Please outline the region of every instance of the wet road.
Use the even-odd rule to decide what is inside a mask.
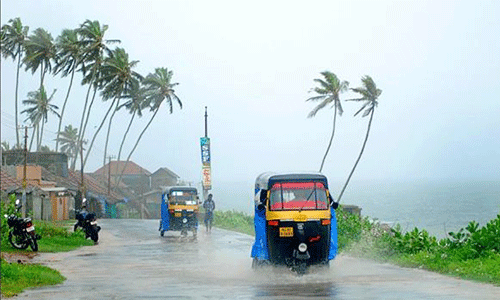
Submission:
[[[266,268],[256,272],[251,269],[250,250],[253,238],[249,236],[218,229],[214,229],[211,234],[206,234],[201,226],[197,239],[181,239],[178,232],[167,232],[163,238],[158,235],[158,220],[114,220],[104,219],[100,221],[102,228],[99,245],[86,247],[68,253],[42,253],[33,260],[59,270],[67,279],[63,284],[26,291],[13,299],[236,299],[301,299],[313,297],[317,299],[500,299],[500,287],[460,280],[417,269],[408,269],[342,256],[333,261],[329,270],[311,270],[311,274],[299,277],[282,268]]]

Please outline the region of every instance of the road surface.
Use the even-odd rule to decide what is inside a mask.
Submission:
[[[185,299],[301,299],[313,297],[319,299],[500,299],[500,287],[461,280],[421,270],[402,268],[388,264],[382,264],[341,255],[332,261],[330,269],[324,270],[313,269],[310,274],[299,277],[284,268],[266,268],[257,272],[251,269],[251,260],[249,256],[253,237],[216,228],[208,235],[201,226],[197,239],[179,237],[179,232],[168,232],[161,238],[158,231],[158,220],[101,219],[100,244],[64,253],[41,253],[32,260],[59,270],[68,280],[60,285],[28,290],[12,299]]]

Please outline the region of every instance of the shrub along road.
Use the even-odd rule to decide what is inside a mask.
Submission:
[[[168,232],[161,238],[158,231],[158,220],[117,220],[103,219],[98,221],[102,227],[99,245],[84,247],[74,251],[61,253],[41,253],[32,260],[58,270],[68,279],[63,284],[25,291],[13,299],[163,299],[169,297],[218,298],[244,298],[279,299],[318,297],[341,299],[433,299],[500,299],[500,287],[457,279],[422,270],[402,268],[388,264],[382,264],[341,255],[333,261],[329,270],[311,270],[310,274],[298,277],[284,268],[265,268],[256,272],[251,269],[250,251],[253,237],[216,228],[208,235],[201,226],[197,240],[179,238],[179,232]]]

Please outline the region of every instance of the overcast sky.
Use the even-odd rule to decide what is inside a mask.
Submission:
[[[354,176],[356,180],[471,179],[500,180],[500,1],[308,1],[94,1],[30,1],[2,0],[1,5],[1,25],[18,16],[31,32],[40,27],[50,32],[55,39],[64,28],[75,29],[88,19],[110,25],[105,37],[122,40],[120,45],[129,53],[130,59],[139,61],[135,70],[145,76],[157,67],[166,67],[174,72],[173,81],[179,83],[175,91],[183,104],[182,111],[175,104],[173,115],[164,106],[131,159],[151,172],[166,166],[187,181],[201,181],[201,164],[199,138],[204,135],[204,107],[208,106],[214,185],[227,181],[253,181],[259,173],[271,170],[318,170],[331,132],[334,109],[326,108],[310,119],[306,117],[315,104],[304,100],[314,95],[309,92],[322,71],[329,70],[354,87],[360,86],[362,75],[370,75],[382,91],[365,152]],[[369,118],[352,117],[359,107],[359,103],[343,102],[345,113],[338,121],[335,140],[323,171],[332,180],[345,180],[360,150]],[[15,144],[14,111],[15,63],[1,58],[1,140]],[[86,89],[75,84],[63,123],[78,127]],[[122,135],[130,117],[124,110],[115,117],[109,154],[117,155]],[[61,107],[70,79],[47,77],[45,83],[47,90],[57,89],[53,102]],[[39,74],[20,72],[20,100],[39,86]],[[85,171],[92,172],[103,165],[104,131],[100,135]],[[147,113],[129,135],[125,157],[151,114]],[[45,143],[53,148],[57,122],[52,116],[46,128]],[[95,111],[87,135],[90,139],[107,106],[101,103]],[[344,93],[340,99],[354,97],[353,93]]]

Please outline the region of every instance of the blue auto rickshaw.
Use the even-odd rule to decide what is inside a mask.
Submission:
[[[255,213],[254,222],[256,235],[251,254],[253,260],[252,267],[257,268],[263,264],[284,265],[300,274],[304,274],[310,265],[315,265],[329,266],[329,261],[335,258],[338,249],[337,234],[337,227],[335,210],[338,206],[329,193],[327,177],[320,173],[275,173],[267,172],[258,176],[255,183]]]
[[[161,213],[160,228],[159,226],[160,235],[163,236],[166,231],[180,231],[182,236],[187,236],[188,231],[192,231],[194,237],[196,237],[198,225],[199,199],[197,189],[193,187],[183,186],[172,186],[164,189],[162,194]]]

